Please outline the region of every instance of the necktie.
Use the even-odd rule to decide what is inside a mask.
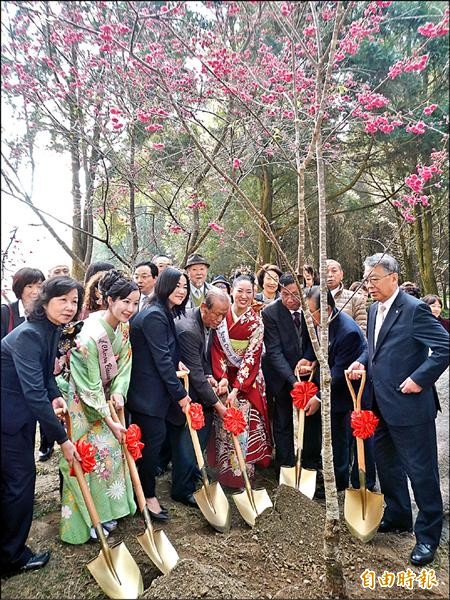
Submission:
[[[295,311],[291,314],[293,314],[293,320],[295,325],[298,330],[300,326],[300,315],[299,311]]]
[[[194,286],[192,286],[192,291],[195,297],[198,299],[202,296],[202,292],[201,289],[197,288]]]
[[[374,337],[374,346],[376,346],[378,338],[379,333],[385,318],[386,312],[386,305],[379,303],[378,308],[375,326]]]

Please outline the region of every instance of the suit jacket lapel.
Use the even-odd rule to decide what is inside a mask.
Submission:
[[[291,312],[280,302],[280,308],[283,326],[287,334],[292,341],[295,345],[297,352],[301,350],[300,346],[300,342],[299,333],[295,326]]]
[[[401,313],[401,305],[403,304],[401,296],[402,292],[400,291],[387,314],[378,335],[378,338],[376,346],[374,350],[374,355],[377,353],[390,329]]]

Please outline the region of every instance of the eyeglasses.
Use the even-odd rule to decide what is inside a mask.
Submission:
[[[367,277],[362,280],[362,283],[368,283],[376,286],[381,280],[388,276],[394,274],[392,273],[387,273],[386,275],[380,276],[371,276]]]

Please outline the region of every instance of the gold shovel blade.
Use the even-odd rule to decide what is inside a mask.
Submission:
[[[203,515],[213,528],[222,533],[229,531],[231,523],[231,509],[227,498],[221,486],[218,482],[214,482],[206,486],[204,485],[193,494]]]
[[[257,516],[261,515],[267,508],[274,507],[267,492],[264,488],[257,490],[251,490],[252,502],[246,490],[232,494],[232,497],[241,515],[248,525],[252,527],[255,525]]]
[[[117,580],[110,568],[106,557],[103,550],[100,550],[98,557],[88,563],[87,567],[90,572],[101,588],[109,598],[116,599],[137,599],[143,592],[143,583],[141,574],[138,566],[123,542],[110,547],[111,560],[115,571],[119,579]]]
[[[352,535],[365,543],[369,541],[374,537],[382,519],[384,508],[384,497],[381,493],[365,490],[365,508],[363,505],[363,492],[359,489],[346,489],[344,503],[344,516],[347,527]]]
[[[303,468],[301,468],[300,476],[300,480],[297,482],[297,467],[282,467],[280,469],[279,483],[298,489],[299,491],[310,499],[311,499],[315,496],[317,471]]]
[[[153,530],[153,539],[148,529],[146,529],[144,533],[137,536],[138,542],[157,568],[164,574],[167,575],[176,565],[179,559],[178,553],[162,530]]]

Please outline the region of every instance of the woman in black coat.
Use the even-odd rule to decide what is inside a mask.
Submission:
[[[183,312],[189,297],[189,284],[187,276],[178,269],[168,267],[159,275],[149,305],[135,316],[131,322],[130,339],[133,354],[130,384],[127,397],[127,407],[134,423],[138,424],[142,431],[142,440],[145,445],[137,465],[151,517],[162,522],[169,518],[166,510],[161,507],[155,492],[155,479],[159,454],[168,430],[172,449],[172,480],[176,479],[179,462],[179,437],[185,422],[184,410],[191,401],[175,371],[180,368],[180,353],[174,323],[174,317]]]
[[[66,460],[71,464],[74,456],[79,457],[63,426],[56,416],[54,409],[66,407],[53,375],[58,344],[62,326],[70,322],[81,307],[82,297],[79,283],[68,277],[56,277],[44,282],[26,322],[17,327],[1,341],[2,377],[1,382],[1,450],[0,493],[1,519],[0,536],[0,562],[2,576],[36,569],[44,566],[50,558],[50,552],[35,554],[25,545],[32,522],[36,471],[34,456],[36,424],[38,420],[51,443],[58,442]]]

